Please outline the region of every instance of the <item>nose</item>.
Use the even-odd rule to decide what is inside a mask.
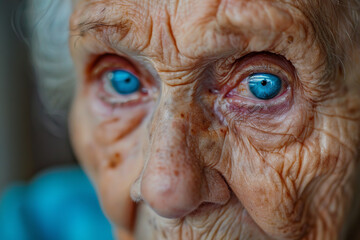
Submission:
[[[152,136],[150,140],[148,158],[143,170],[142,174],[137,183],[141,198],[158,214],[163,217],[170,218],[179,218],[183,217],[197,209],[204,203],[220,204],[224,204],[230,199],[230,192],[226,183],[219,172],[213,169],[206,168],[201,158],[201,151],[209,151],[209,149],[201,149],[200,145],[196,136],[191,135],[189,127],[191,123],[181,117],[177,117],[173,114],[165,111],[163,112],[158,112],[152,123]]]

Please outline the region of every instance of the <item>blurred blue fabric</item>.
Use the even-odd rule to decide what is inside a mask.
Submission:
[[[96,194],[90,182],[82,170],[78,167],[66,167],[49,170],[36,177],[30,184],[18,183],[8,188],[3,194],[0,200],[0,239],[3,240],[108,240],[113,240],[111,225],[105,217],[101,210]]]

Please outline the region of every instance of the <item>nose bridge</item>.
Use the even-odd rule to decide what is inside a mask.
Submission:
[[[189,145],[190,142],[194,143],[196,140],[190,138],[188,134],[188,123],[183,119],[167,116],[170,117],[163,121],[156,122],[157,125],[153,133],[152,139],[150,141],[150,152],[147,165],[148,173],[151,171],[156,171],[150,173],[162,178],[162,181],[166,180],[167,184],[162,185],[171,187],[171,189],[163,189],[167,191],[172,191],[179,187],[179,184],[191,184],[196,188],[200,187],[201,183],[201,164],[200,159],[196,158]]]
[[[230,197],[230,193],[226,183],[219,173],[212,169],[204,168],[203,157],[204,151],[208,151],[211,149],[201,149],[204,145],[204,134],[193,134],[192,130],[197,127],[197,132],[204,132],[208,128],[206,118],[200,106],[190,94],[182,98],[178,92],[174,91],[166,91],[162,96],[149,127],[150,134],[149,143],[147,149],[147,159],[141,176],[139,180],[135,185],[141,198],[156,212],[163,217],[173,218],[177,218],[185,216],[195,210],[204,202],[216,204],[225,204]]]
[[[149,148],[148,158],[141,178],[141,194],[144,200],[156,211],[162,216],[171,217],[179,217],[195,209],[201,204],[203,179],[200,159],[196,158],[192,149],[194,146],[190,147],[188,143],[196,143],[195,136],[188,135],[189,129],[188,115],[189,111],[185,105],[180,105],[170,94],[163,97],[156,110],[149,129],[151,133]]]
[[[168,152],[172,154],[177,151],[185,151],[186,155],[185,159],[191,158],[191,151],[189,151],[188,146],[191,142],[193,148],[197,140],[197,136],[189,134],[190,130],[190,127],[194,127],[203,118],[202,114],[194,109],[198,109],[195,98],[188,94],[181,94],[173,89],[171,90],[163,91],[160,103],[159,103],[149,127],[150,135],[150,144],[152,149],[163,154]],[[196,117],[194,116],[194,112],[197,112]]]
[[[169,109],[163,109],[157,112],[157,116],[153,120],[151,129],[149,161],[151,160],[153,164],[160,165],[164,168],[167,167],[170,171],[170,167],[174,171],[172,175],[177,176],[184,165],[191,166],[199,165],[199,161],[194,161],[191,151],[189,149],[188,143],[194,141],[189,139],[190,136],[187,134],[189,130],[188,128],[189,124],[185,119],[180,116],[185,113],[179,113],[180,117],[175,115],[176,113],[169,112]]]

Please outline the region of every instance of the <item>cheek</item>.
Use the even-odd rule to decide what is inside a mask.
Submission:
[[[120,142],[106,149],[101,149],[102,160],[106,161],[106,163],[102,164],[98,172],[97,181],[96,183],[99,196],[106,214],[112,222],[118,226],[130,227],[134,208],[133,203],[129,195],[132,184],[139,175],[143,164],[140,147],[138,143],[138,134],[134,134],[134,137],[127,139],[124,143]]]
[[[134,204],[129,195],[131,187],[133,183],[139,175],[143,165],[141,136],[144,136],[145,130],[142,126],[125,138],[106,145],[98,145],[98,157],[97,161],[101,162],[98,173],[96,185],[97,185],[99,196],[106,214],[113,223],[121,227],[130,228],[132,223],[133,218]],[[95,135],[99,134],[98,130]],[[94,139],[98,139],[95,136]]]
[[[81,164],[85,169],[88,175],[90,175],[92,180],[95,181],[97,174],[97,170],[99,167],[97,146],[94,144],[92,131],[88,130],[93,128],[93,124],[91,123],[88,112],[84,109],[84,105],[81,97],[77,96],[74,101],[72,107],[70,117],[70,132],[72,144],[76,155]]]
[[[138,153],[141,153],[141,146],[143,139],[146,134],[144,122],[147,120],[148,110],[152,106],[144,106],[131,109],[125,109],[115,114],[109,114],[103,115],[92,108],[91,103],[86,96],[78,95],[73,104],[70,120],[71,133],[71,137],[75,152],[82,164],[91,174],[95,179],[100,173],[100,171],[110,170],[114,170],[118,168],[129,168],[137,162],[133,160]]]
[[[142,151],[143,145],[143,137],[146,136],[146,130],[143,122],[146,115],[146,111],[137,111],[136,114],[123,114],[124,117],[116,116],[111,116],[98,120],[96,115],[86,110],[86,101],[84,102],[80,99],[76,99],[73,106],[71,117],[71,132],[74,149],[79,160],[94,183],[103,207],[106,214],[112,222],[118,226],[122,226],[126,228],[130,228],[132,219],[133,203],[130,197],[130,189],[132,184],[139,175],[143,165]]]
[[[228,137],[233,146],[230,150],[231,166],[232,172],[228,181],[231,188],[258,225],[273,237],[284,238],[291,236],[301,236],[305,230],[303,226],[306,222],[304,211],[304,200],[298,196],[299,185],[296,185],[297,175],[300,170],[302,161],[303,143],[312,132],[307,130],[313,126],[314,119],[311,106],[300,99],[295,99],[293,105],[285,112],[276,115],[254,114],[245,118],[234,118],[228,122],[232,131]]]
[[[321,117],[315,111],[308,107],[296,114],[288,117],[287,121],[283,121],[277,128],[270,128],[269,132],[262,131],[246,128],[237,128],[235,133],[229,135],[230,141],[236,146],[231,149],[232,171],[229,185],[257,224],[269,234],[275,237],[300,236],[306,231],[312,231],[313,226],[326,226],[321,221],[331,222],[332,226],[340,227],[350,202],[352,194],[351,187],[351,180],[354,174],[353,162],[356,145],[350,140],[349,131],[350,127],[342,120],[337,120],[333,118]],[[279,133],[271,135],[274,129]]]
[[[272,237],[285,239],[290,236],[301,236],[304,230],[302,227],[304,222],[302,216],[303,201],[296,198],[294,184],[291,179],[285,179],[281,174],[281,169],[277,170],[272,166],[272,162],[280,162],[284,165],[282,157],[274,153],[265,154],[257,149],[246,139],[239,141],[236,135],[232,135],[233,141],[237,145],[232,152],[232,177],[229,184],[233,191],[250,215],[259,226]]]
[[[277,152],[281,149],[288,147],[297,142],[302,142],[310,135],[314,122],[314,113],[311,104],[306,102],[297,95],[291,106],[285,112],[277,114],[268,114],[254,113],[254,114],[242,119],[234,118],[234,120],[230,121],[230,125],[236,135],[241,137],[240,141],[243,139],[247,139],[249,143],[251,143],[252,147],[259,151],[270,152]]]

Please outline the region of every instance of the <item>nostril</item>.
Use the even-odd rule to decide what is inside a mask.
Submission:
[[[224,178],[216,171],[210,170],[202,171],[202,180],[196,179],[195,174],[177,176],[171,175],[168,171],[153,173],[155,172],[147,172],[133,185],[132,192],[132,198],[136,201],[142,200],[159,215],[166,218],[181,218],[190,214],[201,214],[212,210],[226,204],[231,197],[231,192]]]

